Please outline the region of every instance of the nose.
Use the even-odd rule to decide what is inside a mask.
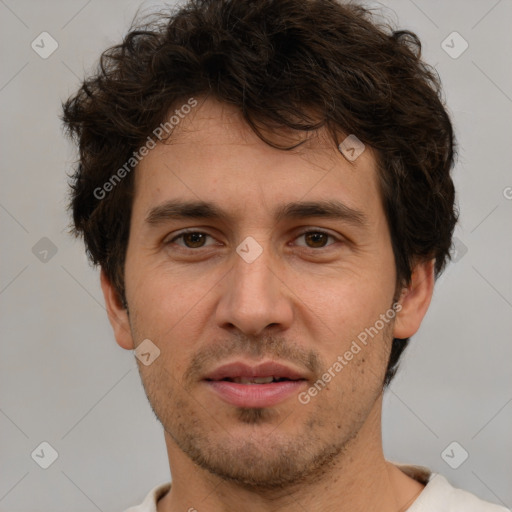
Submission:
[[[290,292],[280,275],[278,262],[270,256],[270,251],[264,250],[257,259],[249,263],[236,253],[233,256],[234,264],[231,270],[219,284],[222,293],[216,312],[216,320],[219,327],[231,330],[236,329],[248,336],[259,336],[271,329],[275,332],[282,332],[291,326],[293,318],[293,305]]]

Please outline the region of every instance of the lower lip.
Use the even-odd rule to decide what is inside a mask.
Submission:
[[[297,381],[285,381],[262,384],[243,384],[226,381],[206,381],[210,388],[224,401],[234,406],[246,408],[262,408],[276,405],[290,396],[299,392],[300,388],[304,386],[306,380],[299,380]]]

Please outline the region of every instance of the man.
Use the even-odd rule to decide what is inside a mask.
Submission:
[[[505,510],[452,487],[442,476],[420,467],[394,464],[384,459],[381,438],[382,398],[409,338],[417,331],[428,308],[436,279],[446,264],[457,216],[450,170],[454,159],[454,138],[435,73],[420,60],[420,43],[414,34],[377,25],[364,8],[328,0],[193,0],[174,12],[133,28],[119,45],[104,52],[100,68],[63,107],[65,124],[80,146],[80,161],[73,180],[71,203],[76,234],[83,235],[91,260],[101,266],[101,285],[118,345],[136,352],[142,382],[152,408],[163,426],[173,482],[153,488],[142,505],[129,511],[345,511],[476,512]]]

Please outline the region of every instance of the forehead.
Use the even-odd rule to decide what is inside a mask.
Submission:
[[[251,207],[254,212],[291,201],[338,200],[355,209],[364,209],[370,216],[382,213],[374,153],[369,146],[353,163],[346,160],[324,130],[306,133],[294,131],[262,132],[275,144],[291,146],[305,140],[300,146],[291,150],[277,149],[261,140],[233,107],[207,99],[181,118],[170,137],[165,143],[158,143],[139,164],[135,173],[135,193],[134,210],[143,215],[155,205],[171,199],[209,201],[239,211]]]

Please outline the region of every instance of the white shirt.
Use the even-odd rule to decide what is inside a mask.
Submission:
[[[473,494],[452,486],[445,477],[436,473],[432,473],[426,468],[419,466],[394,464],[405,473],[426,486],[407,510],[407,512],[511,512],[507,508],[481,500]],[[126,509],[125,512],[157,512],[157,503],[169,490],[172,483],[168,482],[157,486],[150,491],[140,505]]]

